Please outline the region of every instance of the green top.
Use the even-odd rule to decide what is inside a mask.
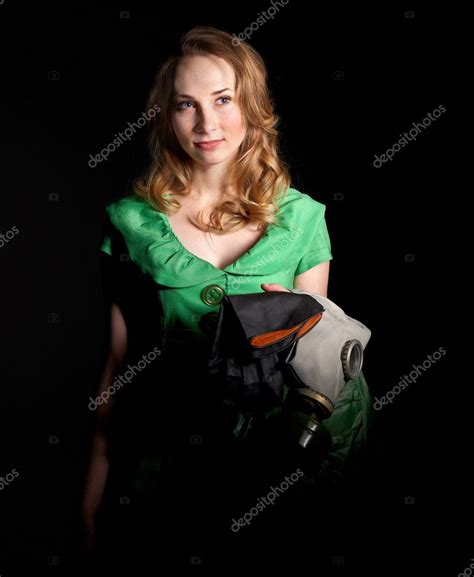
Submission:
[[[155,209],[139,197],[130,196],[108,205],[107,210],[112,224],[123,236],[131,259],[160,286],[160,296],[163,308],[163,326],[166,330],[168,341],[173,341],[179,346],[191,340],[199,339],[205,334],[200,321],[208,312],[217,312],[224,295],[245,294],[262,292],[261,283],[277,283],[293,289],[293,281],[296,276],[321,263],[332,259],[330,241],[324,215],[326,206],[293,188],[289,188],[286,194],[279,202],[278,223],[268,225],[266,231],[254,246],[229,266],[220,269],[186,249],[175,235],[166,214]],[[102,251],[111,254],[111,243],[108,235],[101,246]]]
[[[289,288],[293,287],[295,277],[321,263],[332,259],[330,240],[325,220],[325,205],[290,187],[285,196],[279,200],[278,224],[269,224],[265,232],[255,245],[233,263],[222,270],[195,255],[183,246],[172,230],[167,215],[153,208],[145,200],[135,196],[129,196],[107,206],[107,211],[112,225],[123,237],[130,260],[155,281],[162,306],[161,328],[166,330],[163,343],[168,350],[175,345],[178,352],[185,343],[202,344],[212,333],[202,320],[213,316],[215,322],[223,295],[262,293],[261,283],[277,283]],[[349,456],[363,450],[366,440],[372,401],[362,373],[359,378],[348,382],[336,402],[334,414],[324,422],[333,439],[333,447],[328,459],[334,473],[341,469]],[[157,464],[155,458],[143,459],[144,470],[139,474],[137,483],[143,488]],[[100,249],[111,256],[111,238],[107,234]],[[248,424],[242,421],[236,429],[239,436]]]

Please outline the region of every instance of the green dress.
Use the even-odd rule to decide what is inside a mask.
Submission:
[[[223,296],[262,292],[261,283],[276,283],[292,289],[296,276],[319,264],[332,259],[330,240],[325,220],[325,205],[290,187],[279,203],[278,223],[269,225],[257,243],[231,265],[220,269],[186,249],[175,235],[166,214],[159,212],[138,196],[129,196],[107,206],[107,213],[114,231],[120,235],[129,260],[135,264],[145,276],[151,278],[162,306],[161,328],[164,336],[162,344],[165,353],[188,350],[197,350],[204,343],[208,346],[212,339],[212,332]],[[333,446],[326,466],[337,476],[342,472],[350,456],[358,455],[365,446],[373,402],[362,374],[359,378],[348,382],[337,402],[333,414],[325,423],[332,436]],[[101,251],[113,256],[111,237],[107,233],[101,247]],[[235,435],[243,435],[249,424],[241,422],[236,425]],[[143,468],[159,468],[159,461],[144,460]]]

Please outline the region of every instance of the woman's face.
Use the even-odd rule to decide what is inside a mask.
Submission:
[[[180,145],[196,163],[206,166],[231,163],[236,157],[239,147],[245,136],[246,131],[244,118],[235,94],[235,75],[233,69],[225,60],[213,55],[197,55],[184,58],[178,65],[175,80],[175,101],[172,108],[172,123],[175,134]]]

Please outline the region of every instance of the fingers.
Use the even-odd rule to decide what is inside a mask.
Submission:
[[[290,292],[287,288],[282,286],[282,285],[275,283],[265,283],[261,284],[261,286],[266,292],[279,291]]]

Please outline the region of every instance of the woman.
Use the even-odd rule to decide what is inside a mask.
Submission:
[[[290,187],[289,173],[277,153],[277,122],[266,83],[266,71],[261,57],[244,41],[235,46],[229,33],[201,26],[188,32],[182,39],[180,55],[169,59],[160,69],[146,108],[160,111],[152,120],[150,146],[153,160],[146,176],[135,183],[134,194],[108,206],[108,232],[102,246],[111,294],[110,349],[97,398],[111,397],[97,407],[97,426],[83,501],[83,513],[89,544],[93,543],[97,512],[104,508],[104,487],[112,487],[111,472],[115,466],[116,478],[127,481],[114,495],[115,503],[126,485],[126,502],[145,496],[159,507],[164,505],[160,498],[182,476],[185,495],[190,491],[187,481],[199,477],[197,471],[203,462],[218,476],[214,440],[226,435],[227,408],[220,406],[204,373],[223,295],[287,290],[292,287],[326,296],[331,248],[324,217],[324,205]],[[346,430],[342,430],[337,408],[332,418],[335,443],[332,456],[342,462],[365,434],[365,428],[347,423],[347,404],[354,402],[353,421],[368,411],[368,392],[363,378],[347,384],[343,401]],[[158,357],[133,371],[133,380],[110,395],[113,379],[143,353],[155,350]],[[212,448],[197,466],[190,452],[205,445]],[[175,506],[166,518],[171,524],[175,517],[193,524],[184,511],[180,518]],[[199,501],[204,493],[197,491],[186,503]],[[210,473],[200,479],[209,488]],[[219,444],[220,456],[228,450]],[[129,414],[135,414],[132,428]]]

